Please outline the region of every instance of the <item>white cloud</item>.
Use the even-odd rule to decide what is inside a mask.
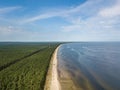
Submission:
[[[6,7],[0,8],[0,14],[4,14],[7,13],[20,9],[22,7],[16,6],[12,6],[14,7]]]
[[[7,26],[0,26],[0,41],[37,41],[41,40],[41,41],[45,39],[46,39],[46,40],[52,37],[53,39],[53,35],[51,35],[51,37],[48,35],[50,33],[45,34],[47,33],[36,31],[30,31],[29,29],[25,28],[23,28],[19,26],[15,27],[17,26],[13,26],[7,25],[9,26],[5,25]]]
[[[18,41],[23,40],[25,40],[35,37],[36,34],[34,33],[21,28],[21,27],[7,26],[0,26],[0,41],[11,41],[20,40]]]
[[[51,18],[52,17],[59,16],[61,14],[57,12],[53,12],[51,13],[46,13],[32,17],[22,21],[22,23],[27,23],[37,21],[43,19]]]
[[[99,13],[101,16],[109,18],[117,16],[120,16],[120,1],[117,1],[116,4],[111,7],[106,8],[102,9]]]
[[[58,17],[69,18],[71,16],[75,17],[74,16],[74,15],[81,16],[81,18],[84,17],[88,17],[92,15],[95,15],[93,14],[97,12],[102,8],[100,3],[104,0],[95,0],[97,1],[91,0],[86,1],[84,4],[81,5],[81,4],[77,6],[71,8],[70,6],[70,8],[58,9],[59,10],[55,9],[55,11],[50,11],[40,14],[39,14],[35,16],[29,17],[31,18],[27,18],[24,20],[22,21],[26,23],[38,21],[39,20],[46,19],[54,17]],[[96,8],[93,8],[94,7]]]
[[[78,38],[73,38],[75,39],[79,38],[81,41],[81,39],[84,40],[107,40],[105,41],[110,40],[108,41],[114,40],[118,40],[119,42],[120,38],[120,29],[119,31],[120,27],[120,11],[119,13],[120,8],[118,7],[120,7],[120,3],[116,2],[118,3],[116,3],[111,6],[107,5],[109,6],[104,6],[104,8],[93,6],[95,5],[90,4],[91,7],[93,11],[92,12],[96,11],[95,12],[94,15],[92,15],[87,18],[83,19],[81,16],[77,17],[72,16],[68,17],[67,18],[68,21],[72,23],[69,25],[62,26],[61,29],[64,32],[70,33],[77,34],[73,36]],[[82,8],[84,7],[80,8],[80,10],[81,10],[85,8],[85,9],[87,8],[86,12],[87,11],[89,11],[90,14],[91,12],[87,6],[87,5],[83,4],[87,7]],[[95,8],[99,8],[97,10],[99,11],[94,10]]]
[[[19,22],[15,22],[11,25],[16,25],[16,27],[10,26],[0,27],[0,36],[4,36],[5,37],[10,35],[11,37],[16,36],[18,40],[19,39],[31,40],[35,39],[40,40],[47,40],[51,38],[51,39],[55,37],[59,36],[60,40],[63,36],[65,40],[102,40],[120,40],[120,36],[119,38],[120,32],[120,16],[119,16],[120,14],[118,10],[120,10],[120,3],[116,3],[112,5],[108,5],[108,3],[111,3],[110,0],[106,0],[108,2],[106,3],[104,3],[105,0],[87,0],[87,2],[81,5],[79,5],[75,7],[62,9],[57,9],[59,10],[45,12],[41,14],[36,14],[35,16],[27,17],[26,17],[22,20],[23,19],[18,19]],[[59,17],[67,21],[70,24],[64,24],[64,26],[58,27],[58,35],[55,33],[54,35],[50,35],[53,33],[47,33],[38,32],[43,30],[41,30],[34,32],[28,30],[22,29],[20,28],[29,25],[32,21],[32,24],[37,24],[33,22],[35,22],[44,19],[53,18],[55,17]],[[0,10],[3,10],[2,13],[17,10],[14,8],[13,10],[11,7],[11,11],[9,8],[8,10],[2,9]],[[20,22],[24,23],[19,27],[18,23]],[[68,38],[65,36],[69,34],[70,37]],[[58,22],[54,22],[56,25],[59,21]],[[55,30],[52,28],[49,29],[53,30],[51,29]],[[46,28],[48,29],[50,27]],[[34,29],[36,28],[31,28]],[[60,30],[62,31],[59,31]]]
[[[64,8],[60,9],[55,9],[55,11],[51,11],[45,12],[41,14],[36,14],[38,15],[27,18],[21,22],[26,23],[28,23],[38,21],[44,19],[52,18],[53,17],[57,17],[70,18],[71,16],[75,17],[77,17],[73,15],[81,16],[81,18],[86,17],[90,17],[88,16],[95,15],[93,14],[97,12],[101,9],[98,9],[101,7],[102,8],[100,3],[104,2],[102,1],[104,0],[95,0],[97,1],[91,0],[86,1],[84,4],[82,4],[78,5],[78,6],[66,8],[62,9]]]
[[[78,14],[82,14],[86,15],[84,14],[89,15],[87,14],[88,12],[87,9],[85,10],[86,9],[82,10],[82,8],[86,8],[86,5],[89,9],[90,8],[92,4],[93,5],[97,2],[95,2],[92,0],[88,0],[86,3],[81,5],[81,4],[77,6],[70,8],[72,7],[68,8],[66,8],[62,9],[64,8],[60,9],[55,9],[55,11],[50,11],[40,14],[39,14],[35,16],[33,16],[29,18],[24,19],[22,22],[23,23],[27,23],[34,22],[39,20],[46,19],[54,17],[61,17],[66,18],[73,15]],[[95,13],[95,10],[91,10],[91,12],[89,12],[89,14],[93,14],[94,11]],[[100,0],[98,0],[97,3],[97,4],[98,4]]]
[[[0,35],[4,36],[16,33],[20,32],[20,30],[12,26],[0,26]]]
[[[96,7],[100,2],[101,1],[103,3],[102,1],[104,0],[92,1],[94,0],[88,0],[90,1],[86,3],[80,7],[79,6],[79,10],[83,10],[77,13],[79,13],[83,11],[84,13],[83,15],[79,15],[78,17],[73,16],[75,15],[67,17],[67,19],[70,23],[71,21],[71,25],[63,26],[61,27],[62,31],[66,31],[68,32],[78,30],[85,30],[89,29],[89,31],[94,30],[96,30],[93,32],[99,32],[97,31],[102,29],[103,31],[107,29],[114,29],[112,30],[116,29],[116,25],[117,27],[119,23],[120,25],[120,15],[119,17],[120,12],[117,10],[120,10],[120,2],[118,2],[111,6],[107,5],[109,6],[105,5],[107,6],[100,6]],[[82,19],[82,16],[86,15],[84,14],[89,14],[87,13],[91,13],[94,15],[91,15],[88,17],[84,19]],[[93,13],[94,12],[96,13]]]
[[[73,24],[75,25],[63,26],[62,26],[61,30],[64,32],[68,32],[77,30],[81,30],[81,26],[79,25]]]
[[[46,19],[56,17],[64,17],[68,16],[69,13],[70,15],[71,11],[66,9],[64,10],[62,10],[58,9],[58,10],[46,12],[41,14],[39,14],[35,16],[29,17],[31,18],[25,18],[23,21],[22,19],[22,23],[29,23],[37,21],[44,19]]]

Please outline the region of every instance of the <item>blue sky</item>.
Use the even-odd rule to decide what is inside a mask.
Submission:
[[[120,0],[0,0],[0,41],[120,41]]]

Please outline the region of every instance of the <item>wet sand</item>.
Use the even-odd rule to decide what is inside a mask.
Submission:
[[[65,69],[63,65],[61,68],[58,68],[58,73],[59,81],[61,86],[61,90],[82,90],[79,88],[77,88],[71,77],[71,75],[67,72],[66,67]]]
[[[60,84],[58,78],[57,64],[57,53],[60,46],[59,47],[58,46],[54,52],[53,56],[52,56],[49,68],[47,75],[46,81],[45,85],[44,90],[62,90],[60,88]]]
[[[61,90],[82,90],[78,85],[77,87],[77,83],[75,83],[73,78],[71,77],[73,77],[70,72],[69,72],[67,67],[66,66],[66,62],[60,58],[61,56],[60,54],[59,56],[60,52],[58,50],[58,69],[57,67],[58,71],[58,76],[61,87]],[[74,71],[74,70],[73,69],[73,71]]]

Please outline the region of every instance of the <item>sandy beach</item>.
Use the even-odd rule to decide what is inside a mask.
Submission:
[[[48,71],[45,84],[44,90],[60,90],[60,84],[58,78],[57,64],[57,53],[60,46],[58,47],[57,47],[53,54],[52,58],[51,59],[50,65]]]

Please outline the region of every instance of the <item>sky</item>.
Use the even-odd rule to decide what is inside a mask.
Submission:
[[[120,41],[120,0],[0,0],[0,41],[26,41],[30,42],[36,41],[34,42],[51,41]]]

